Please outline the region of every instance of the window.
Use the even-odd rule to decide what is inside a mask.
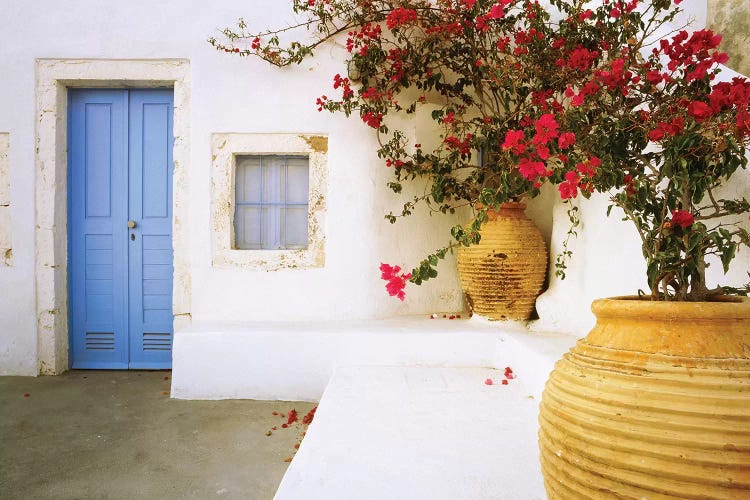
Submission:
[[[235,185],[235,212],[234,216],[235,248],[244,249],[283,250],[308,248],[309,159],[305,156],[257,155],[236,156]]]
[[[327,136],[301,133],[214,133],[211,144],[211,266],[241,267],[260,271],[297,270],[325,267],[325,235],[328,143]]]

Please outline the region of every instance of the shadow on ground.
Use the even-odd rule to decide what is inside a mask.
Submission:
[[[265,433],[273,426],[280,426],[282,418],[271,414],[295,408],[301,415],[310,410],[314,404],[241,400],[209,401],[185,401],[169,399],[171,376],[169,371],[75,371],[56,377],[0,377],[0,499],[54,499],[226,498],[267,499],[272,498],[294,452],[294,446],[302,436],[299,428],[280,429],[268,438]]]

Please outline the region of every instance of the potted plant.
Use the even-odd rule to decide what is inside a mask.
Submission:
[[[538,229],[524,216],[522,200],[538,195],[542,184],[559,173],[547,162],[563,154],[574,142],[572,133],[558,133],[555,114],[561,111],[564,97],[555,62],[548,53],[552,27],[549,14],[538,3],[519,0],[293,0],[293,10],[309,17],[297,26],[250,33],[245,22],[223,32],[226,40],[209,39],[218,49],[241,56],[257,56],[279,67],[297,63],[310,56],[320,43],[333,38],[345,43],[349,58],[347,74],[333,76],[333,93],[318,98],[318,109],[357,115],[378,134],[378,155],[394,175],[387,187],[400,194],[405,180],[426,179],[425,193],[408,198],[400,212],[385,215],[391,223],[412,213],[418,203],[437,213],[452,214],[461,206],[471,206],[475,211],[469,224],[453,226],[450,243],[427,256],[408,274],[398,266],[380,266],[390,294],[403,300],[407,281],[418,285],[436,276],[438,261],[455,248],[459,248],[458,263],[462,282],[475,311],[494,318],[529,319],[546,276],[547,249]],[[432,123],[435,144],[426,147],[388,121],[393,114],[417,115]],[[317,34],[307,41],[282,44],[278,35],[300,27],[312,28]],[[528,140],[518,135],[520,129],[530,129]]]
[[[747,165],[746,147],[750,141],[750,83],[744,77],[721,82],[718,66],[728,59],[718,48],[721,37],[708,30],[687,31],[679,28],[659,37],[679,9],[669,1],[641,2],[634,0],[607,2],[590,11],[581,3],[553,2],[564,13],[559,34],[567,48],[584,47],[588,52],[585,71],[565,91],[571,103],[559,120],[562,130],[576,130],[576,154],[597,160],[579,163],[574,170],[562,165],[560,191],[564,198],[597,191],[610,193],[612,202],[637,229],[647,265],[648,294],[595,301],[592,307],[598,322],[592,331],[557,364],[547,384],[540,409],[540,454],[549,498],[663,498],[740,498],[750,489],[750,303],[743,296],[749,288],[710,287],[705,274],[709,264],[723,266],[725,273],[738,251],[750,249],[747,223],[750,206],[747,185],[734,194],[726,186],[735,173]]]

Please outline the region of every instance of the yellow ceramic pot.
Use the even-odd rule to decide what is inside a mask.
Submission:
[[[550,499],[614,498],[623,499],[731,499],[750,498],[750,300],[727,296],[715,302],[653,302],[630,297],[596,300],[591,308],[598,319],[595,328],[558,362],[547,383],[540,407],[539,441],[545,485]]]
[[[505,203],[496,211],[488,211],[489,221],[482,226],[480,244],[459,248],[457,260],[459,276],[463,290],[474,313],[496,320],[528,320],[533,313],[536,299],[542,289],[546,275],[548,256],[546,245],[538,228],[524,213],[525,205],[521,203]]]

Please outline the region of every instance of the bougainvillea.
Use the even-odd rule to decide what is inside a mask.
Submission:
[[[387,187],[401,194],[402,182],[420,177],[429,181],[425,193],[406,202],[401,212],[385,215],[389,222],[410,214],[419,202],[441,213],[453,213],[461,205],[481,206],[469,224],[453,226],[451,243],[426,258],[408,274],[396,267],[380,268],[389,293],[403,301],[406,280],[418,284],[437,275],[436,264],[453,246],[478,243],[487,210],[507,201],[536,195],[545,182],[554,182],[564,200],[606,191],[638,229],[648,264],[648,282],[654,299],[703,300],[709,292],[705,284],[705,255],[717,254],[726,268],[740,245],[748,245],[748,232],[734,221],[726,222],[722,217],[750,212],[746,199],[716,199],[714,189],[746,163],[744,151],[750,129],[748,81],[714,82],[717,65],[726,62],[726,55],[716,49],[721,38],[707,30],[679,32],[659,41],[658,31],[677,17],[679,0],[607,0],[594,7],[587,3],[552,0],[548,10],[533,0],[293,0],[293,11],[310,15],[299,27],[314,27],[318,34],[310,41],[281,45],[278,35],[295,27],[249,33],[243,20],[238,30],[224,29],[225,41],[210,40],[218,49],[242,56],[257,56],[279,67],[301,62],[326,40],[339,37],[346,45],[349,73],[332,77],[332,91],[317,98],[317,109],[359,116],[365,126],[375,129],[379,142],[378,155],[394,175]],[[428,114],[435,126],[436,147],[424,148],[408,133],[389,124],[390,115]],[[566,264],[558,258],[561,275]]]
[[[631,2],[609,2],[619,9],[616,17],[596,10],[585,22],[576,21],[581,13],[562,2],[556,3],[568,16],[560,26],[560,35],[571,41],[595,40],[602,57],[565,92],[573,100],[560,117],[561,130],[576,131],[576,150],[589,156],[589,161],[567,171],[559,187],[562,198],[591,194],[592,190],[611,193],[611,200],[637,228],[647,266],[647,277],[652,299],[707,300],[711,295],[732,292],[746,294],[748,289],[721,287],[709,290],[706,281],[707,256],[716,255],[726,271],[740,247],[750,247],[746,221],[750,208],[746,191],[732,198],[722,198],[717,191],[738,169],[747,167],[746,150],[750,137],[746,122],[750,100],[750,82],[743,78],[718,82],[719,64],[727,62],[727,55],[718,49],[722,37],[708,30],[679,30],[662,39],[654,38],[655,14],[662,8],[662,20],[674,18],[676,9],[667,2]]]

